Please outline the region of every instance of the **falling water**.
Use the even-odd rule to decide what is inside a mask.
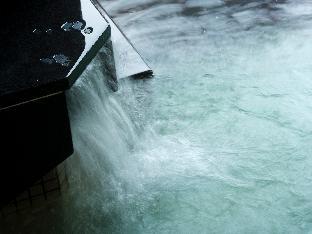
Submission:
[[[69,159],[70,173],[70,189],[57,201],[37,213],[11,221],[8,230],[33,233],[308,233],[312,231],[312,90],[312,2],[307,0],[298,1],[292,0],[231,1],[175,0],[165,1],[147,0],[116,0],[103,2],[109,12],[115,16],[117,21],[144,56],[155,71],[155,78],[147,80],[122,80],[118,93],[114,93],[106,86],[105,73],[98,58],[93,62],[67,95],[75,147],[75,155]]]

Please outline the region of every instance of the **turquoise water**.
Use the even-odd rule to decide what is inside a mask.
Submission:
[[[140,139],[140,148],[130,155],[140,169],[141,174],[139,182],[143,188],[130,194],[132,198],[119,208],[124,220],[120,224],[124,232],[143,233],[305,233],[312,232],[312,135],[312,45],[312,1],[228,1],[228,5],[221,1],[194,1],[115,1],[107,5],[109,10],[117,17],[117,21],[140,49],[155,71],[155,78],[146,84],[147,103],[140,112],[145,114],[144,131]],[[131,14],[125,14],[130,7]]]
[[[71,173],[71,187],[69,192],[43,215],[39,212],[36,219],[32,216],[14,226],[23,232],[39,233],[312,233],[312,44],[312,1],[269,1],[173,0],[169,1],[141,0],[115,0],[102,2],[154,70],[154,78],[147,80],[123,80],[117,93],[113,93],[105,86],[98,61],[94,61],[68,95],[76,154],[70,159]]]

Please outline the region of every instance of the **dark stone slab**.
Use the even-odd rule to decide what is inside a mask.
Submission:
[[[0,54],[0,144],[1,149],[0,164],[0,207],[5,204],[67,158],[73,153],[73,146],[66,102],[65,91],[73,84],[103,45],[109,41],[110,35],[110,28],[107,22],[89,0],[29,0],[25,1],[9,1],[0,8],[1,27],[0,32],[1,49]]]
[[[65,94],[60,92],[60,94],[30,102],[0,111],[0,127],[1,131],[0,138],[1,153],[0,162],[0,207],[8,202],[18,194],[22,192],[27,188],[73,153],[73,147]]]
[[[78,77],[105,42],[110,36],[110,28],[107,22],[96,9],[92,3],[88,0],[29,0],[25,1],[11,1],[2,6],[0,11],[1,19],[0,39],[1,43],[0,64],[0,109],[9,106],[29,101],[30,100],[53,94],[68,89]]]

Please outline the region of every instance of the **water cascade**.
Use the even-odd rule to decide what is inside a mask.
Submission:
[[[70,185],[68,191],[59,199],[45,209],[6,223],[7,230],[20,230],[33,233],[256,233],[309,233],[312,229],[311,169],[312,95],[311,91],[312,57],[312,23],[311,18],[312,6],[310,1],[218,1],[194,1],[117,0],[106,2],[108,11],[116,17],[117,22],[138,48],[144,52],[144,56],[155,71],[155,78],[146,80],[121,80],[118,92],[112,92],[107,85],[105,73],[98,59],[93,62],[67,94],[74,141],[75,155],[69,159]]]

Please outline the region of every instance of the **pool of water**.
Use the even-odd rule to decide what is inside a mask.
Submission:
[[[139,112],[145,114],[145,131],[140,140],[141,148],[132,154],[136,164],[140,167],[142,190],[133,196],[127,205],[119,207],[126,216],[121,225],[138,233],[306,233],[312,230],[312,146],[312,47],[310,43],[312,36],[312,1],[203,1],[197,0],[177,1],[123,1],[107,2],[107,9],[116,16],[118,22],[144,55],[155,70],[155,78],[148,82],[148,104]]]
[[[65,196],[44,215],[34,215],[18,222],[13,228],[35,233],[91,233],[312,233],[312,43],[312,2],[308,0],[264,0],[260,1],[234,0],[223,1],[219,0],[115,0],[102,3],[155,71],[155,77],[147,80],[125,80],[121,82],[119,91],[113,94],[104,84],[96,61],[91,65],[68,95],[76,154],[71,160],[72,186],[71,192]]]

